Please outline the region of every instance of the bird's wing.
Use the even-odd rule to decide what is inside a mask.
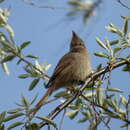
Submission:
[[[46,86],[48,89],[50,87],[52,83],[57,77],[58,76],[62,73],[63,70],[64,72],[64,69],[67,69],[72,66],[69,65],[72,64],[72,60],[73,62],[75,57],[73,53],[68,53],[64,55],[60,60],[55,69],[53,74],[48,83]]]

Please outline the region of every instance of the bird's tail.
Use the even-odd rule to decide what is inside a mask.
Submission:
[[[33,112],[33,115],[35,115],[38,110],[45,104],[46,104],[46,102],[48,98],[52,93],[54,91],[53,87],[50,87],[45,94],[41,99],[35,106],[35,108]]]

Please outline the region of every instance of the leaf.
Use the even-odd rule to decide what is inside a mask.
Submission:
[[[90,111],[85,111],[87,112],[83,112],[81,113],[85,116],[86,120],[88,120],[92,119],[92,115],[91,115]]]
[[[38,94],[36,94],[36,95],[33,100],[32,100],[30,104],[32,105],[36,100],[38,96]]]
[[[42,116],[43,117],[39,116],[37,116],[35,117],[43,121],[44,121],[49,124],[53,125],[55,128],[57,126],[55,122],[51,120],[46,117]]]
[[[0,3],[4,2],[6,0],[0,0]]]
[[[126,65],[128,66],[126,66],[121,70],[126,71],[130,72],[130,66]]]
[[[104,90],[102,88],[98,88],[97,91],[97,98],[100,105],[103,105],[104,100],[103,96]]]
[[[90,93],[86,93],[84,96],[88,98],[90,98],[96,95],[96,92],[88,92]]]
[[[15,103],[17,106],[24,107],[24,105],[17,103]]]
[[[10,55],[6,57],[1,61],[3,63],[8,62],[14,59],[16,57],[14,55]]]
[[[38,56],[28,55],[25,57],[31,58],[38,59]]]
[[[130,47],[130,44],[129,43],[125,43],[124,42],[123,47]]]
[[[127,99],[123,96],[121,94],[120,98],[121,96],[121,103],[126,106],[128,105],[128,103]]]
[[[1,113],[0,116],[0,123],[3,122],[4,118],[5,120],[6,111],[5,111]]]
[[[81,4],[81,2],[79,1],[70,1],[67,3],[73,6],[77,6]]]
[[[123,19],[130,20],[130,16],[121,16]]]
[[[17,109],[13,109],[6,112],[9,114],[12,114],[17,113],[23,110],[24,109],[18,108]]]
[[[26,126],[26,130],[39,130],[39,125],[36,123],[30,123],[30,124]]]
[[[79,112],[78,108],[77,110],[73,110],[69,112],[66,113],[66,114],[70,119],[74,119],[78,113]]]
[[[22,74],[18,76],[19,78],[24,79],[29,77],[29,75],[27,74]]]
[[[111,45],[115,45],[119,43],[119,40],[113,40],[115,41],[111,41],[110,44]]]
[[[107,30],[113,33],[117,33],[118,35],[118,30],[114,24],[109,24],[106,28]]]
[[[100,64],[96,67],[98,72],[100,69],[101,71],[102,65],[102,64]]]
[[[118,53],[117,52],[121,50],[121,48],[114,48],[114,54]]]
[[[40,78],[36,79],[34,79],[31,83],[29,87],[29,91],[33,90],[40,80]]]
[[[96,38],[96,41],[99,45],[101,47],[108,51],[108,50],[105,44],[98,38]]]
[[[72,104],[69,104],[68,107],[69,108],[73,110],[79,109],[78,108],[78,107]]]
[[[19,65],[22,61],[22,59],[19,59],[16,64]]]
[[[31,104],[29,102],[24,96],[25,95],[21,95],[23,105],[27,107]]]
[[[2,63],[1,66],[2,64],[2,68],[4,72],[8,75],[10,74],[10,72],[8,68],[7,63]]]
[[[120,126],[121,128],[128,127],[129,124],[128,123],[124,123],[124,124]]]
[[[7,130],[11,130],[11,129],[21,125],[25,123],[21,122],[14,122],[16,123],[12,123],[7,129]]]
[[[70,96],[67,91],[63,91],[56,93],[54,97],[58,98],[63,97],[70,97]]]
[[[78,120],[78,123],[83,123],[88,120],[87,117],[83,117],[82,119]]]
[[[5,118],[4,121],[5,122],[6,122],[19,117],[25,115],[22,113],[17,113],[15,114],[14,114]]]
[[[116,92],[123,93],[123,91],[118,88],[109,88],[106,90]]]
[[[123,29],[124,34],[126,35],[128,31],[128,20],[125,20],[124,26]]]
[[[109,58],[109,56],[108,55],[103,53],[104,52],[97,52],[93,54],[97,55],[96,56],[105,58]]]
[[[31,42],[29,41],[22,43],[20,46],[21,49],[23,49],[28,46]]]

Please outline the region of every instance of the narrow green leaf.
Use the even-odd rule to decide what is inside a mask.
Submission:
[[[82,102],[81,98],[78,98],[75,102],[75,106],[80,107],[80,106],[82,103]]]
[[[4,124],[0,124],[0,130],[5,130],[5,128]]]
[[[124,45],[123,43],[123,47],[130,47],[130,44],[129,43],[125,43]]]
[[[71,104],[67,106],[69,107],[67,108],[69,108],[73,110],[79,109],[78,108],[78,107],[72,104]]]
[[[56,93],[54,97],[58,98],[63,97],[70,97],[69,93],[66,91],[63,91]]]
[[[70,119],[74,119],[77,115],[79,111],[78,108],[77,110],[73,110],[69,112],[66,113],[66,114]]]
[[[126,65],[128,66],[126,66],[122,69],[123,71],[130,72],[130,66]]]
[[[67,3],[73,6],[77,6],[81,4],[81,2],[79,1],[70,1]]]
[[[110,45],[115,45],[119,43],[119,40],[113,40],[115,41],[110,41]]]
[[[27,107],[31,104],[29,102],[24,96],[25,95],[21,95],[23,105]]]
[[[115,25],[111,24],[109,24],[106,28],[107,30],[113,33],[114,33],[118,34],[118,30],[119,31],[116,27]]]
[[[120,126],[121,128],[128,127],[129,124],[128,123],[124,123],[124,124]]]
[[[22,43],[20,46],[21,49],[23,49],[28,46],[31,42],[29,41]]]
[[[35,117],[43,121],[44,121],[49,124],[53,125],[55,128],[57,126],[55,122],[51,120],[46,117],[42,116],[43,117],[39,116],[37,116]]]
[[[5,118],[4,121],[5,122],[6,122],[19,117],[25,115],[22,113],[17,113],[15,114],[14,114]]]
[[[39,125],[36,123],[30,123],[27,127],[26,125],[26,130],[39,130]]]
[[[96,41],[99,45],[100,46],[106,50],[108,51],[107,47],[106,46],[100,39],[96,37]]]
[[[116,95],[114,94],[110,94],[106,97],[108,97],[108,99],[110,99]]]
[[[104,90],[102,88],[98,88],[97,91],[97,98],[100,105],[103,105],[104,100],[103,96]]]
[[[83,123],[87,121],[88,120],[87,117],[85,117],[81,118],[79,121],[78,119],[78,123]]]
[[[117,52],[121,50],[121,48],[114,48],[114,54],[118,53]]]
[[[93,118],[90,112],[91,111],[85,111],[87,112],[83,112],[81,113],[85,116],[86,120],[89,120]]]
[[[14,122],[16,123],[12,123],[7,129],[7,130],[11,130],[11,129],[21,125],[25,123],[21,122]]]
[[[97,55],[96,56],[105,58],[109,58],[109,56],[108,55],[103,53],[104,52],[97,52],[93,54]]]
[[[128,31],[128,20],[125,20],[124,26],[123,29],[124,34],[126,35]]]
[[[96,67],[97,69],[96,68],[97,71],[101,70],[102,66],[102,64],[100,64]]]
[[[3,122],[4,118],[5,120],[6,111],[5,111],[1,113],[0,116],[0,123]]]
[[[8,75],[10,74],[9,67],[8,69],[7,63],[1,63],[3,71]]]
[[[19,78],[24,79],[29,77],[29,75],[27,74],[22,74],[18,76]]]
[[[22,61],[23,60],[19,59],[16,64],[19,65]]]
[[[96,92],[88,92],[90,93],[87,93],[86,92],[85,97],[90,98],[96,95]]]
[[[32,105],[36,100],[38,96],[38,94],[36,94],[36,95],[33,100],[32,100],[30,104]]]
[[[123,91],[118,88],[109,88],[106,90],[116,92],[123,93]]]
[[[121,16],[122,18],[126,20],[130,20],[130,16]]]
[[[24,107],[24,105],[23,104],[15,103],[17,106]]]
[[[128,102],[126,98],[125,97],[121,95],[120,98],[121,96],[121,103],[126,106],[127,106]]]
[[[34,79],[31,83],[29,87],[29,91],[33,90],[36,86],[40,80],[40,78],[36,79]]]
[[[16,57],[14,55],[10,55],[8,56],[7,56],[1,61],[2,63],[11,61]]]
[[[31,58],[38,59],[38,56],[28,55],[25,57]]]
[[[6,0],[0,0],[0,3],[4,2]]]
[[[23,110],[24,109],[18,108],[17,109],[13,109],[6,112],[9,114],[14,114],[19,112]]]
[[[111,46],[108,39],[105,39],[107,49],[110,50],[111,50]]]

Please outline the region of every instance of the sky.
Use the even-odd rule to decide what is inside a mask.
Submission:
[[[0,8],[4,8],[11,7],[11,15],[9,18],[9,25],[11,25],[14,30],[15,34],[15,41],[17,46],[26,41],[31,41],[31,45],[25,49],[24,54],[33,54],[39,57],[39,62],[45,62],[48,64],[52,64],[52,66],[46,74],[51,75],[60,57],[64,55],[68,51],[70,42],[72,35],[72,29],[85,41],[87,47],[91,54],[92,64],[93,68],[94,68],[101,63],[105,65],[107,61],[103,59],[97,57],[92,54],[97,51],[103,51],[97,44],[94,37],[98,37],[102,39],[106,37],[112,39],[110,40],[115,40],[116,37],[106,30],[105,27],[111,23],[115,24],[119,27],[122,27],[123,21],[120,16],[123,15],[129,15],[129,10],[123,7],[115,0],[104,0],[104,1],[97,10],[98,11],[95,17],[90,20],[87,25],[82,25],[82,20],[80,16],[73,20],[67,18],[66,13],[67,15],[69,7],[66,3],[67,0],[58,1],[54,0],[46,1],[42,0],[37,3],[43,5],[55,6],[64,7],[62,8],[57,8],[53,9],[49,8],[41,8],[33,7],[25,3],[21,0],[6,0],[1,5],[0,3]],[[37,92],[39,94],[38,100],[42,96],[45,91],[41,85],[44,83],[40,83],[32,92],[28,91],[28,87],[32,79],[25,80],[17,78],[19,75],[24,73],[22,66],[23,64],[16,66],[15,62],[10,62],[9,66],[11,74],[8,76],[0,69],[1,76],[0,79],[1,84],[0,99],[0,112],[10,109],[16,108],[15,102],[20,102],[20,95],[23,94],[29,99],[31,100]],[[129,85],[130,81],[129,74],[120,72],[121,69],[119,68],[112,73],[112,87],[116,87],[121,89],[124,91],[124,95],[129,95]],[[78,124],[76,122],[77,119],[71,120],[66,117],[64,121],[62,130],[71,129],[79,130],[80,129],[86,129],[88,123]],[[112,130],[119,130],[122,128],[119,128],[121,122],[115,120],[111,125]],[[45,111],[51,110],[52,107],[48,107],[47,106],[47,110],[40,110],[40,114]],[[99,130],[104,130],[107,128],[103,124]],[[54,121],[58,122],[61,115]]]

